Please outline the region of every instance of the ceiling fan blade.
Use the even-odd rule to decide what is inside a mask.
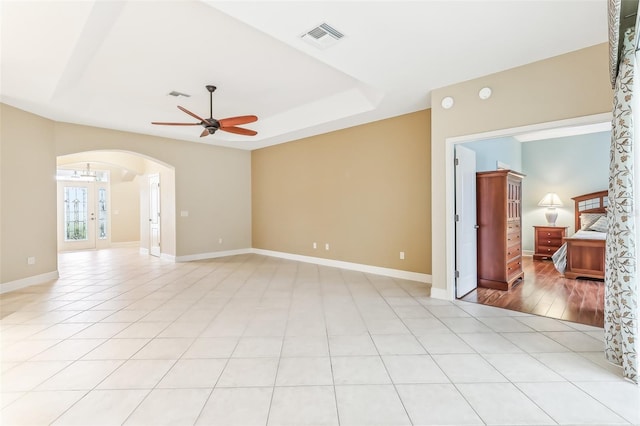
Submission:
[[[249,136],[253,136],[257,135],[257,132],[253,130],[238,127],[232,126],[228,126],[230,127],[220,127],[219,130],[232,133]]]
[[[207,120],[200,117],[192,112],[181,106],[177,106],[180,110],[201,121],[202,122],[207,123]]]
[[[200,123],[184,123],[164,122],[151,122],[151,124],[160,125],[164,125],[183,126],[198,126],[202,124]]]
[[[208,129],[204,129],[202,133],[201,132],[200,137],[204,137],[209,135],[210,133]]]
[[[246,115],[244,116],[239,116],[226,118],[218,120],[221,127],[226,127],[239,125],[254,122],[258,120],[258,117],[254,115]]]

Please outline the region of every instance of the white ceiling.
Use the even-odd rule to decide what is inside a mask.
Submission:
[[[281,2],[259,1],[0,1],[1,48],[0,53],[0,101],[54,120],[245,149],[254,149],[429,108],[431,90],[607,41],[607,13],[605,0],[505,1],[287,1]],[[194,122],[192,118],[177,109],[179,104],[201,116],[209,117],[208,83],[219,87],[213,96],[213,115],[218,119],[237,115],[256,114],[260,121],[243,126],[259,131],[255,138],[220,132],[200,139],[201,127],[153,126],[150,121]],[[324,21],[346,35],[332,47],[321,50],[300,39],[302,34]],[[173,90],[192,95],[188,98],[167,96]]]

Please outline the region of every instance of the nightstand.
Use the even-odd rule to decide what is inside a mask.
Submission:
[[[533,256],[534,260],[550,259],[553,254],[560,248],[563,243],[563,237],[566,237],[567,227],[547,226],[534,226],[535,242],[535,252]]]

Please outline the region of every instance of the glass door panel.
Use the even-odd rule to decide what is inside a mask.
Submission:
[[[89,218],[88,211],[88,188],[82,187],[74,187],[64,186],[64,229],[65,241],[85,241],[88,239],[87,232],[87,227]]]
[[[95,208],[96,210],[96,219],[95,223],[96,233],[96,249],[108,248],[110,245],[110,217],[109,213],[110,205],[110,200],[109,196],[108,183],[102,182],[95,182],[96,202]]]
[[[57,173],[58,189],[58,249],[62,251],[90,249],[101,249],[110,247],[110,184],[109,171],[90,171],[88,165],[86,170],[58,169]]]
[[[62,250],[75,250],[95,248],[95,220],[94,195],[89,183],[76,183],[64,182],[60,184],[62,188],[61,194],[62,220],[62,240],[60,244]]]

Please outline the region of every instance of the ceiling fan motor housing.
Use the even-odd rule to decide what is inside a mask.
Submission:
[[[203,123],[205,127],[209,132],[209,134],[213,134],[220,128],[220,124],[219,121],[213,118],[208,118],[206,122],[207,123]]]

